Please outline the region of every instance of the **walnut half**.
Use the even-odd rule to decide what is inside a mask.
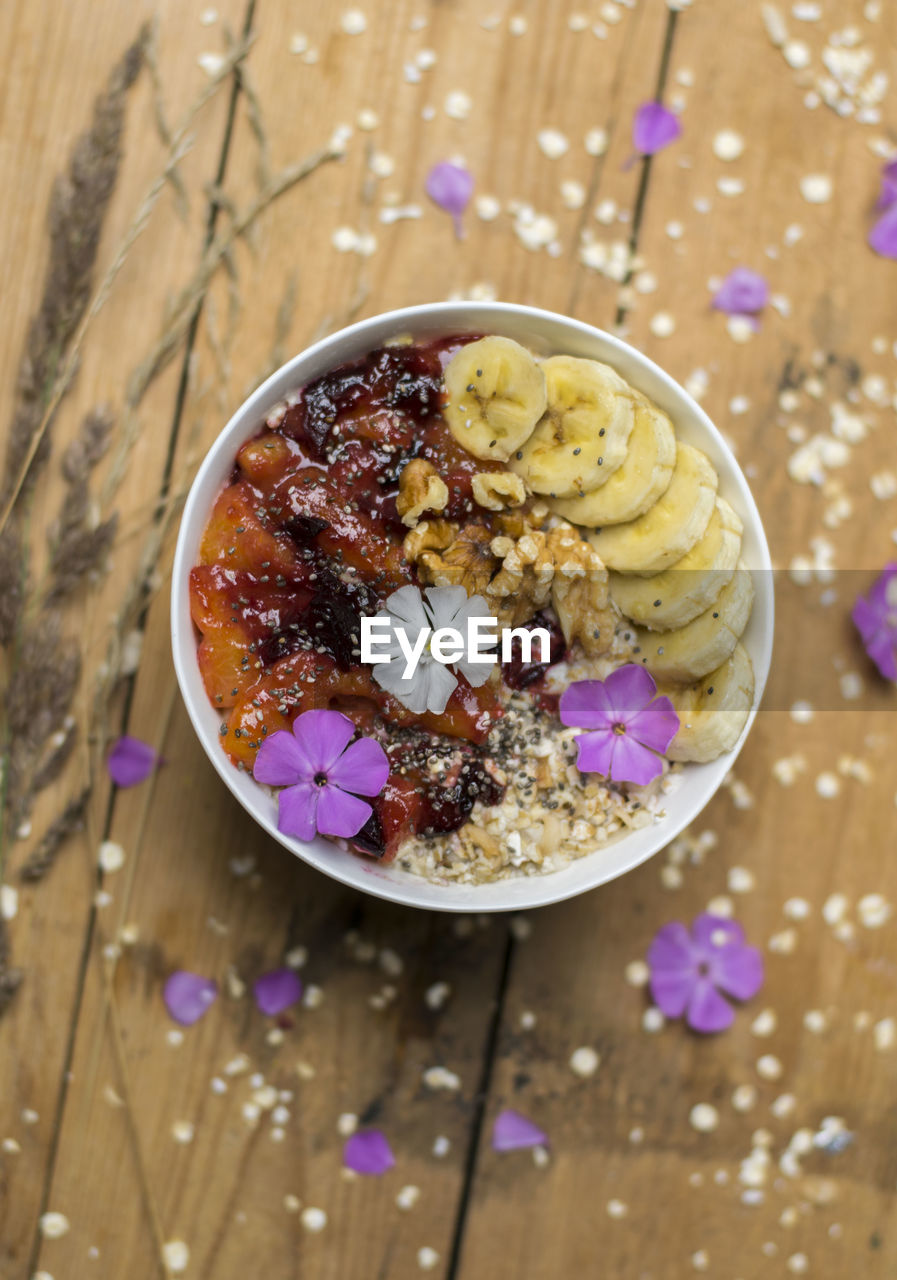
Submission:
[[[439,476],[431,463],[423,459],[416,458],[407,463],[399,477],[399,493],[396,500],[396,508],[404,524],[411,528],[416,526],[424,511],[441,512],[446,506],[450,497],[447,486]]]
[[[480,506],[493,511],[501,511],[522,505],[526,499],[526,491],[522,478],[511,472],[496,471],[476,474],[472,480],[472,490],[474,499]]]
[[[547,538],[549,552],[555,568],[551,586],[551,600],[568,646],[578,639],[586,655],[593,656],[606,652],[613,640],[616,618],[608,593],[608,573],[600,557],[590,544],[570,525],[563,524],[550,531]]]

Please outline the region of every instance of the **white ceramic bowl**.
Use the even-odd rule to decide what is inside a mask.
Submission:
[[[238,409],[206,455],[187,497],[174,560],[171,611],[174,664],[187,710],[204,749],[228,788],[262,827],[292,853],[341,882],[377,896],[417,907],[465,912],[527,909],[565,899],[614,879],[652,856],[695,819],[722,783],[751,727],[767,678],[771,658],[774,608],[770,557],[760,517],[743,474],[721,436],[699,405],[652,361],[620,340],[585,323],[548,312],[512,304],[457,302],[410,307],[361,321],[313,345],[279,369]],[[611,365],[669,414],[680,437],[706,451],[719,472],[720,488],[744,522],[743,557],[754,573],[756,596],[752,616],[743,640],[754,665],[756,684],[755,704],[736,748],[710,764],[684,766],[681,784],[665,801],[667,817],[652,825],[629,833],[552,873],[515,878],[483,885],[437,884],[347,852],[322,837],[306,844],[279,833],[275,798],[229,762],[219,740],[220,715],[208,701],[196,659],[197,639],[189,611],[188,578],[212,504],[229,479],[238,448],[256,433],[270,409],[293,389],[405,332],[420,337],[464,332],[505,334],[541,354],[562,353],[599,359]]]

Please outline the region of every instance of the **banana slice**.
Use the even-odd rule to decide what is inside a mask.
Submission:
[[[489,336],[462,347],[445,368],[444,378],[448,400],[442,412],[452,433],[466,451],[481,459],[506,461],[528,438],[545,411],[547,403],[546,379],[541,367],[529,351],[513,340],[499,336]]]
[[[636,574],[646,577],[664,570],[687,554],[705,533],[714,510],[718,480],[715,469],[705,454],[692,446],[680,442],[677,446],[676,464],[669,485],[660,499],[644,514],[634,521],[599,529],[587,536],[607,567],[618,572]]]
[[[598,488],[623,464],[634,423],[633,392],[626,382],[610,367],[596,361],[567,356],[554,356],[542,361],[547,386],[548,404],[547,412],[531,435],[510,461],[511,468],[524,479],[533,492],[560,498],[574,497]]]
[[[753,603],[754,591],[750,572],[742,562],[711,608],[683,627],[663,634],[636,628],[639,659],[656,679],[666,682],[684,684],[699,680],[718,667],[730,657],[747,624]]]
[[[634,401],[635,418],[626,456],[622,464],[601,487],[581,496],[552,500],[548,505],[552,511],[578,525],[596,528],[634,520],[649,510],[668,488],[676,460],[676,441],[673,427],[668,416],[639,394]]]
[[[611,596],[621,613],[636,623],[656,631],[665,631],[685,626],[713,604],[734,573],[742,545],[742,521],[724,498],[717,497],[716,504],[705,534],[685,556],[660,574],[645,578],[631,575],[611,574],[610,581]]]
[[[680,727],[667,752],[668,758],[675,761],[709,762],[735,746],[747,720],[754,698],[754,673],[749,655],[741,644],[737,644],[727,661],[709,674],[698,684],[685,689],[677,688],[661,690],[671,698],[680,720]]]

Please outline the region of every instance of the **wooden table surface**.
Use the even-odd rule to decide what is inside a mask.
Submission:
[[[889,906],[897,901],[897,694],[876,677],[848,622],[853,599],[897,552],[897,267],[867,247],[882,165],[897,144],[897,6],[886,0],[761,5],[757,0],[518,0],[362,0],[360,10],[300,0],[96,0],[8,0],[0,7],[3,329],[0,421],[12,423],[43,300],[69,288],[47,231],[53,183],[74,181],[70,212],[106,201],[90,288],[102,298],[51,367],[78,367],[48,434],[53,446],[17,515],[36,593],[46,579],[48,531],[68,493],[59,460],[89,411],[106,404],[116,419],[109,450],[90,478],[90,519],[120,515],[108,563],[60,606],[62,630],[81,648],[82,680],[70,712],[81,735],[61,774],[13,834],[3,875],[8,961],[23,977],[0,1023],[0,1274],[4,1280],[132,1280],[183,1273],[198,1280],[405,1280],[423,1274],[472,1280],[885,1277],[897,1276],[897,938]],[[289,355],[353,317],[450,296],[497,298],[543,306],[619,332],[698,394],[750,476],[780,574],[775,678],[736,772],[689,834],[620,882],[516,920],[417,913],[350,892],[291,858],[257,830],[215,776],[186,719],[170,664],[167,592],[177,507],[205,449],[253,384]],[[652,1015],[640,964],[658,927],[707,908],[734,914],[766,956],[766,985],[725,1034],[702,1038]],[[105,191],[77,146],[135,39],[143,61],[124,97],[120,160]],[[740,263],[763,273],[774,296],[753,333],[710,308],[712,282]],[[463,241],[423,192],[431,164],[461,156],[486,201],[468,210]],[[106,739],[126,731],[153,743],[166,762],[144,785],[111,794],[101,762]],[[164,977],[178,967],[216,978],[222,994],[199,1024],[177,1033],[161,999]],[[629,163],[634,109],[658,95],[682,115],[683,137],[652,160]],[[301,965],[306,997],[280,1027],[254,1009],[251,981],[286,958]],[[381,1178],[347,1177],[341,1151],[352,1117],[387,1133],[397,1166]],[[36,882],[21,872],[65,802],[89,784],[86,821]],[[548,1152],[494,1153],[489,1138],[496,1113],[511,1105],[549,1134]],[[42,661],[40,629],[4,659],[10,706],[26,660]],[[578,1076],[569,1060],[583,1046],[601,1055],[596,1073]],[[98,869],[101,840],[125,850],[121,870]],[[744,139],[740,157],[724,159],[726,129]]]

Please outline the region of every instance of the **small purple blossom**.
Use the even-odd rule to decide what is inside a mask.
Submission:
[[[188,971],[174,971],[166,981],[163,991],[163,998],[170,1016],[181,1025],[188,1026],[198,1021],[207,1011],[217,996],[217,984],[212,980]]]
[[[663,772],[661,756],[668,748],[679,728],[679,721],[669,697],[655,698],[656,683],[644,667],[631,664],[614,670],[604,681],[590,680],[574,682],[560,695],[559,714],[563,724],[589,730],[576,739],[578,750],[577,767],[583,772],[596,772],[614,781],[646,784]]]
[[[884,165],[881,174],[881,189],[876,208],[880,211],[886,210],[897,203],[897,158]]]
[[[386,1136],[381,1130],[375,1129],[353,1133],[344,1144],[343,1161],[345,1167],[363,1175],[380,1176],[395,1166],[396,1161]]]
[[[764,277],[758,273],[746,267],[736,267],[726,277],[714,296],[712,303],[712,307],[729,315],[746,315],[758,313],[766,306],[769,299],[769,286]]]
[[[253,992],[256,1005],[260,1012],[267,1016],[276,1016],[299,1001],[302,995],[303,987],[301,981],[294,970],[284,967],[260,975],[253,984]]]
[[[135,737],[126,735],[118,739],[113,745],[107,758],[107,767],[110,778],[119,788],[128,788],[145,780],[153,771],[161,759],[154,748],[147,743]]]
[[[745,1001],[757,994],[763,982],[764,970],[762,955],[757,948],[746,944],[743,930],[737,922],[704,912],[694,920],[691,931],[681,922],[668,923],[657,932],[648,953],[651,995],[666,1018],[685,1017],[690,1027],[703,1034],[725,1030],[734,1021],[734,1009],[725,996]]]
[[[467,207],[474,189],[474,178],[468,170],[458,165],[448,162],[443,162],[433,166],[428,172],[425,183],[426,192],[432,201],[452,216],[457,238],[461,239],[464,235],[462,216]]]
[[[852,619],[859,632],[867,652],[883,677],[888,680],[897,681],[897,561],[887,565],[870,590],[867,596],[858,598],[852,612]]]
[[[498,1152],[548,1145],[548,1137],[536,1124],[520,1113],[512,1109],[504,1109],[495,1118],[492,1134],[492,1149]]]
[[[640,104],[635,114],[632,133],[633,143],[636,153],[643,156],[652,155],[674,142],[682,134],[682,123],[676,115],[657,101]]]
[[[869,232],[868,241],[871,248],[882,257],[893,259],[897,259],[897,203],[893,203],[878,220]]]
[[[301,713],[293,722],[292,731],[281,730],[264,739],[256,757],[252,775],[258,782],[284,789],[279,792],[278,826],[280,831],[308,842],[317,834],[350,838],[358,833],[372,814],[372,806],[358,796],[377,796],[382,790],[389,775],[389,762],[383,747],[372,739],[363,737],[354,742],[355,726],[348,717],[337,711],[318,709]]]

